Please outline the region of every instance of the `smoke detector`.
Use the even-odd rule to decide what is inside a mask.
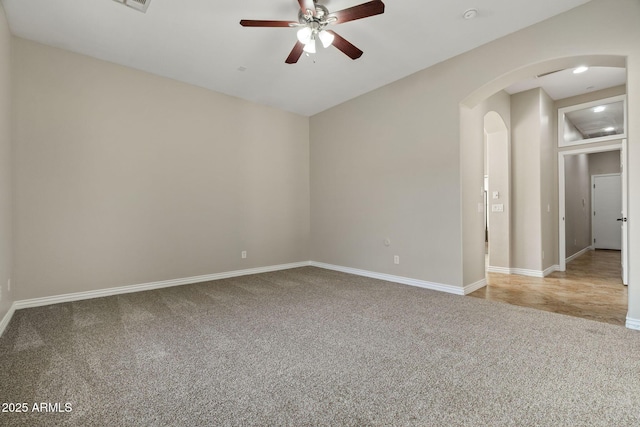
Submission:
[[[139,11],[145,13],[151,1],[152,0],[113,0],[115,1],[122,4]]]
[[[464,12],[463,15],[464,19],[466,19],[468,20],[476,18],[478,14],[478,10],[474,8],[473,9],[469,9]]]

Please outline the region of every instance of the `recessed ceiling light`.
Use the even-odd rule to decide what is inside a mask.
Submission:
[[[582,66],[575,68],[573,71],[574,74],[578,74],[586,72],[589,68],[590,67],[585,66]]]
[[[593,109],[593,112],[598,113],[603,111],[607,108],[604,106],[598,106]]]
[[[602,129],[607,132],[610,132],[615,130],[615,128],[613,127],[609,127]]]
[[[467,20],[475,18],[478,14],[478,10],[474,8],[473,9],[469,9],[465,11],[463,15],[464,19],[468,19]]]

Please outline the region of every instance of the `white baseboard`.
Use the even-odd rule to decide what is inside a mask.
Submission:
[[[544,277],[544,272],[539,270],[534,270],[517,268],[513,268],[512,270],[511,268],[511,274],[521,275],[531,277]]]
[[[464,295],[467,295],[473,292],[486,286],[487,282],[486,278],[484,278],[472,284],[464,286]]]
[[[302,262],[262,267],[243,270],[239,270],[185,278],[168,280],[134,285],[102,289],[98,290],[66,294],[47,297],[16,301],[13,308],[18,309],[36,307],[60,303],[76,301],[102,297],[157,289],[169,287],[203,282],[248,275],[296,268],[311,265],[308,261]]]
[[[423,288],[459,295],[465,295],[465,288],[449,285],[430,282],[399,276],[392,275],[364,270],[311,261],[309,265],[321,268],[331,270],[377,279]]]
[[[626,325],[625,323],[626,328],[634,330],[640,330],[640,319],[636,319],[628,317],[626,319]]]
[[[545,277],[552,273],[556,271],[560,271],[560,266],[558,265],[553,265],[543,271],[543,277]]]
[[[593,248],[592,246],[587,246],[587,247],[570,256],[566,258],[565,262],[568,263],[573,260],[586,253],[594,249]]]
[[[8,311],[5,315],[0,322],[0,337],[1,337],[9,323],[16,309],[15,302],[10,306],[10,307]]]
[[[488,266],[487,268],[487,272],[493,273],[508,274],[513,274],[512,271],[512,269],[506,267]]]
[[[459,295],[466,295],[487,285],[486,279],[461,287],[430,282],[399,276],[310,261],[262,267],[177,279],[134,285],[60,295],[26,300],[15,301],[0,322],[0,338],[4,332],[16,310],[21,309],[96,298],[190,284],[222,279],[302,267],[311,265],[316,267],[403,284],[423,288]],[[511,274],[517,274],[540,277],[558,269],[560,266],[554,265],[543,272],[534,270],[516,269],[510,269],[498,267],[489,267],[488,271]],[[635,330],[640,330],[640,319],[626,317],[626,327]]]
[[[560,269],[559,265],[553,265],[543,271],[539,270],[535,270],[515,268],[498,267],[490,266],[487,267],[487,272],[493,273],[510,274],[521,275],[531,277],[537,277],[542,278]]]

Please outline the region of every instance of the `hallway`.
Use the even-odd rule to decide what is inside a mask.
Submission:
[[[544,278],[494,273],[487,273],[487,286],[472,293],[468,296],[528,307],[623,326],[625,325],[628,304],[627,300],[628,290],[621,282],[620,251],[597,250],[586,253],[567,264],[566,272],[555,272]]]

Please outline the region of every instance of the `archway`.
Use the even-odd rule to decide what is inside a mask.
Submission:
[[[484,221],[474,220],[474,212],[471,208],[478,199],[473,200],[479,186],[484,187],[484,172],[481,161],[475,161],[469,153],[478,153],[478,146],[482,146],[482,137],[484,133],[479,125],[484,122],[487,101],[507,87],[528,77],[584,64],[591,66],[602,66],[626,68],[626,57],[613,55],[587,55],[555,59],[527,66],[501,76],[474,91],[460,103],[460,133],[461,161],[461,168],[465,174],[474,174],[477,178],[471,179],[467,176],[462,179],[463,205],[463,265],[465,289],[469,286],[471,291],[480,287],[475,285],[481,283],[478,279],[485,276],[481,267],[484,263]],[[554,234],[555,253],[551,254],[553,265],[548,268],[542,267],[542,276],[559,268],[559,254],[557,248],[559,244],[557,193],[556,189],[555,202],[540,204],[539,208],[555,217],[555,221],[550,227]],[[558,167],[557,162],[544,170],[554,178],[558,183]],[[509,271],[525,270],[510,265]],[[636,328],[627,318],[627,327]],[[544,259],[545,254],[544,247],[540,258]],[[492,194],[488,195],[490,205]],[[549,251],[545,253],[549,260]],[[507,127],[512,126],[507,120]]]
[[[510,205],[511,185],[509,137],[508,129],[502,117],[496,111],[490,111],[484,117],[484,132],[485,142],[484,146],[485,158],[485,189],[487,202],[485,208],[486,212],[488,253],[487,271],[501,272],[510,268],[510,218],[511,212]]]

